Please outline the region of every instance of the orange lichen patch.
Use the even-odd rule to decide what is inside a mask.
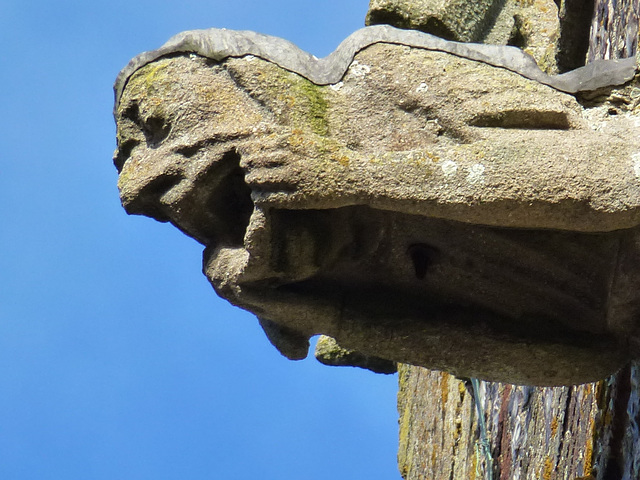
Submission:
[[[345,155],[332,154],[334,155],[331,155],[331,159],[336,161],[342,165],[343,166],[348,166],[350,162],[348,157]]]
[[[441,398],[443,410],[445,410],[448,397],[449,394],[448,381],[449,374],[445,373],[446,372],[441,372],[440,374],[441,378],[440,382],[441,392]]]
[[[477,455],[473,455],[472,458],[472,462],[471,467],[469,470],[469,479],[471,480],[475,480],[478,467],[477,462]]]
[[[294,149],[294,151],[302,147],[311,147],[312,143],[304,132],[300,129],[294,128],[291,133],[287,138],[288,145]]]
[[[406,158],[409,163],[417,167],[421,167],[431,163],[437,163],[441,160],[439,156],[432,152],[428,151],[416,151],[412,152],[407,152]]]
[[[276,97],[279,102],[286,103],[286,104],[289,108],[293,108],[296,104],[295,99],[293,96],[289,95],[279,95]]]
[[[558,428],[559,423],[557,417],[554,417],[551,422],[551,435],[554,436],[556,435]]]
[[[432,161],[432,162],[436,163],[440,161],[440,157],[437,155],[429,151],[425,151],[424,154],[424,155],[427,159]]]
[[[553,462],[549,456],[547,456],[544,463],[544,467],[542,476],[543,480],[550,480],[553,472],[554,468]]]
[[[590,435],[589,435],[585,446],[584,461],[584,466],[583,473],[587,474],[587,473],[592,471],[593,465],[593,451],[595,436],[595,416],[591,415],[589,422],[589,429]]]
[[[460,381],[458,384],[458,391],[460,395],[460,401],[463,402],[465,394],[467,393],[466,388],[464,382]]]

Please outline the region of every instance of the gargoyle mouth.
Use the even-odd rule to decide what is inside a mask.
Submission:
[[[158,176],[138,190],[135,195],[121,195],[121,200],[127,213],[131,215],[144,215],[164,223],[169,222],[171,218],[170,214],[165,204],[162,199],[164,195],[183,181],[184,177],[178,173],[168,172]]]
[[[240,166],[240,156],[234,148],[222,154],[217,160],[201,172],[191,175],[177,171],[164,171],[134,192],[122,195],[123,206],[129,214],[144,215],[161,222],[170,222],[186,234],[207,246],[216,246],[223,245],[233,247],[242,247],[245,232],[248,226],[253,207],[250,188],[244,181],[245,172]]]
[[[215,185],[206,197],[206,202],[202,212],[203,216],[211,215],[207,245],[216,244],[221,244],[232,247],[241,247],[244,243],[244,238],[254,206],[251,196],[251,190],[245,181],[245,172],[240,166],[240,154],[234,149],[226,152],[212,170],[204,176],[214,175],[217,181],[209,182],[205,177],[203,185],[211,184]]]

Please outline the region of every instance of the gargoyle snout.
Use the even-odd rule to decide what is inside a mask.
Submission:
[[[183,180],[183,176],[176,173],[164,173],[153,178],[146,182],[131,180],[123,180],[122,175],[119,184],[121,202],[127,213],[131,215],[144,215],[161,222],[167,222],[171,220],[169,212],[169,206],[163,198],[177,185]]]

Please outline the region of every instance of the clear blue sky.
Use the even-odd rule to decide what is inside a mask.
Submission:
[[[201,272],[201,246],[171,227],[142,217],[128,217],[120,207],[111,157],[115,145],[112,84],[119,70],[137,53],[158,47],[178,31],[212,27],[250,29],[287,38],[318,57],[330,53],[345,36],[363,25],[368,0],[308,2],[298,0],[64,1],[0,0],[0,78],[0,480],[180,479],[323,480],[399,480],[396,464],[397,434],[396,377],[375,375],[358,369],[323,367],[312,358],[302,362],[287,361],[267,342],[254,317],[218,299]]]

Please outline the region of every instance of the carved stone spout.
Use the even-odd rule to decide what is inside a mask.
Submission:
[[[256,314],[271,341],[289,358],[304,358],[310,337],[321,333],[362,354],[491,380],[542,385],[581,383],[604,377],[639,353],[636,343],[640,310],[640,121],[627,111],[615,116],[600,108],[584,109],[570,93],[628,82],[635,74],[635,62],[604,62],[564,76],[547,77],[513,47],[465,46],[417,32],[400,32],[388,27],[373,27],[348,39],[329,60],[317,60],[283,41],[249,33],[213,30],[183,34],[163,49],[138,56],[122,73],[116,85],[118,148],[115,156],[122,202],[128,213],[145,215],[174,225],[204,245],[204,272],[220,296]]]

